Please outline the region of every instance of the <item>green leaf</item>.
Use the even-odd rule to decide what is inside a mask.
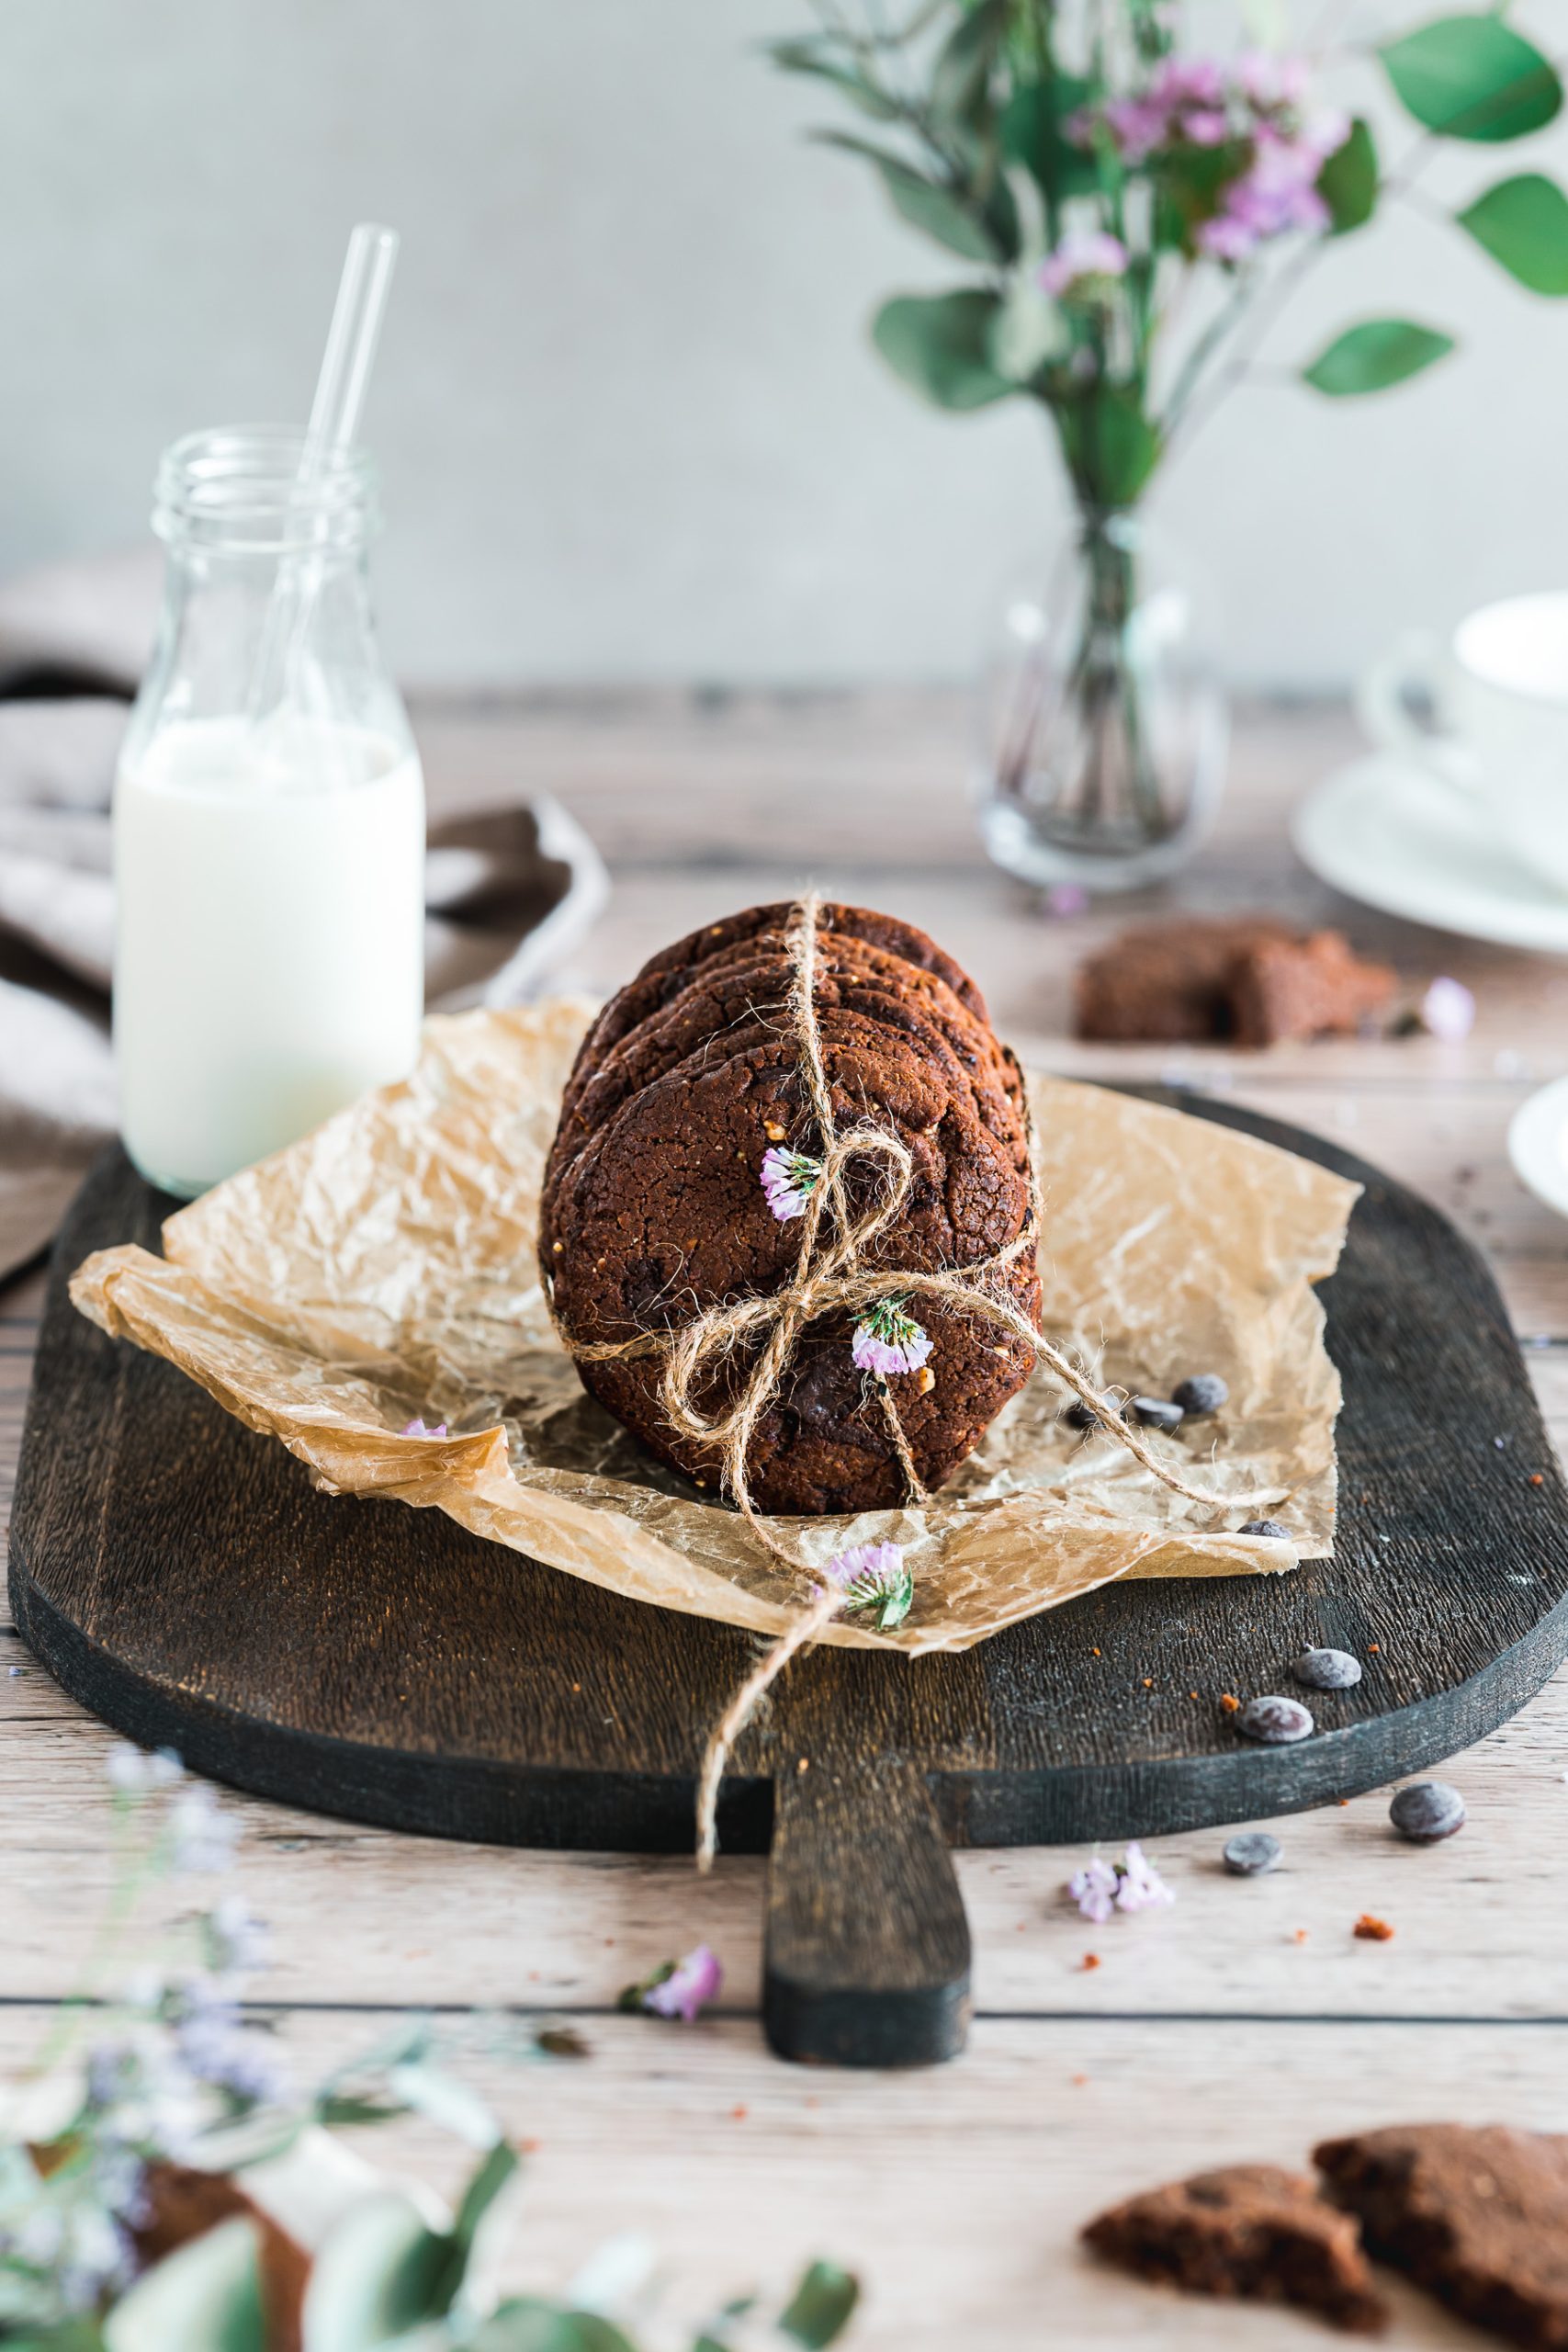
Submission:
[[[265,2352],[265,2332],[261,2297],[257,2233],[252,2222],[239,2217],[221,2223],[182,2246],[139,2278],[107,2315],[102,2329],[108,2352]]]
[[[1538,173],[1519,175],[1496,184],[1455,218],[1520,283],[1535,293],[1554,297],[1568,295],[1568,198],[1553,181]]]
[[[1000,247],[989,228],[969,209],[960,196],[924,177],[899,157],[850,133],[818,133],[819,141],[861,155],[874,164],[895,206],[903,218],[944,246],[970,260],[994,262],[1000,257]]]
[[[1030,174],[1049,203],[1059,205],[1071,197],[1094,193],[1100,183],[1095,153],[1068,141],[1061,126],[1089,101],[1091,85],[1081,77],[1061,74],[1045,81],[1019,81],[1001,113],[998,127],[1003,154]]]
[[[768,46],[767,54],[782,71],[819,79],[830,85],[865,114],[877,121],[898,120],[901,110],[897,103],[850,65],[833,57],[826,47],[808,39],[779,40]]]
[[[1387,389],[1411,378],[1447,355],[1454,346],[1451,336],[1402,319],[1384,319],[1367,322],[1348,330],[1334,340],[1303,373],[1305,381],[1330,397],[1357,396]]]
[[[1014,385],[1027,385],[1052,358],[1065,355],[1071,339],[1060,309],[1042,291],[1032,272],[1017,272],[992,316],[987,332],[986,355],[995,372]]]
[[[1374,212],[1379,190],[1379,170],[1375,146],[1370,126],[1362,118],[1356,118],[1343,144],[1325,159],[1316,183],[1317,190],[1329,209],[1334,234],[1344,234],[1364,224]]]
[[[819,2352],[837,2339],[850,2320],[859,2298],[859,2286],[854,2277],[829,2262],[814,2261],[800,2278],[790,2302],[776,2323],[778,2330],[812,2352]]]
[[[930,84],[930,110],[940,122],[961,122],[972,119],[984,102],[997,53],[1007,28],[1010,0],[983,0],[965,13],[936,57]]]
[[[467,2086],[443,2071],[420,2060],[391,2067],[387,2075],[388,2090],[409,2109],[421,2113],[442,2129],[480,2149],[490,2149],[501,2139],[501,2127],[488,2107]]]
[[[988,334],[999,305],[997,295],[982,289],[964,289],[936,297],[897,296],[884,305],[874,322],[873,337],[878,350],[895,371],[937,406],[954,412],[970,412],[1009,396],[1017,389],[995,370],[988,355]]]
[[[455,2219],[451,2236],[456,2245],[466,2254],[471,2250],[479,2225],[502,2191],[520,2171],[520,2161],[514,2149],[503,2140],[493,2144],[467,2182]]]
[[[411,2199],[393,2191],[359,2200],[328,2232],[313,2260],[305,2297],[303,2352],[375,2352],[389,2340],[444,2313],[451,2298],[442,2296],[451,2260],[451,2240],[431,2231]]]
[[[1562,103],[1562,81],[1546,57],[1495,14],[1487,13],[1439,18],[1383,47],[1380,54],[1397,95],[1409,112],[1427,129],[1445,136],[1498,143],[1541,129],[1556,116]]]
[[[1092,506],[1108,512],[1133,506],[1152,475],[1164,448],[1158,429],[1145,414],[1132,391],[1111,388],[1055,409],[1055,417],[1068,469],[1082,495]]]
[[[466,2352],[636,2352],[636,2348],[619,2328],[598,2314],[574,2312],[536,2298],[509,2299],[464,2339]]]

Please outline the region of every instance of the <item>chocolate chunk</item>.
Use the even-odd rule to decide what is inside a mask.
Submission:
[[[1292,1670],[1297,1679],[1307,1687],[1321,1690],[1333,1690],[1354,1687],[1362,1678],[1362,1664],[1351,1655],[1333,1647],[1313,1647],[1305,1650],[1297,1657]]]
[[[1278,1868],[1283,1858],[1283,1848],[1279,1840],[1267,1832],[1240,1833],[1229,1840],[1222,1850],[1225,1870],[1232,1874],[1245,1876],[1264,1874]]]
[[[1247,1700],[1233,1719],[1237,1729],[1249,1737],[1263,1744],[1290,1744],[1309,1736],[1315,1730],[1314,1720],[1310,1711],[1295,1700],[1278,1695],[1264,1695]]]
[[[1179,1430],[1185,1417],[1182,1407],[1175,1403],[1143,1396],[1133,1396],[1129,1405],[1129,1416],[1134,1422],[1172,1433]]]
[[[1278,1540],[1293,1541],[1290,1531],[1280,1522],[1269,1518],[1253,1520],[1244,1523],[1236,1532],[1240,1533],[1263,1536]]]
[[[1190,1418],[1210,1415],[1217,1410],[1228,1401],[1229,1391],[1227,1383],[1217,1374],[1206,1374],[1186,1377],[1172,1388],[1172,1401]]]
[[[1465,1824],[1467,1814],[1464,1800],[1458,1790],[1441,1781],[1423,1781],[1404,1785],[1394,1794],[1390,1806],[1390,1818],[1395,1829],[1410,1842],[1426,1843],[1438,1842],[1458,1832]]]

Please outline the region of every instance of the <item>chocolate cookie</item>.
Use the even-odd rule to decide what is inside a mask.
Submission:
[[[1387,2309],[1376,2293],[1353,2220],[1323,2200],[1309,2179],[1271,2165],[1235,2165],[1211,2171],[1145,2192],[1100,2215],[1084,2229],[1084,2238],[1100,2256],[1143,2278],[1211,2296],[1276,2301],[1313,2310],[1348,2332],[1378,2333],[1387,2322]]]
[[[764,1154],[783,1137],[806,1151],[819,1148],[793,1036],[765,1017],[721,1035],[620,1097],[553,1162],[542,1210],[543,1248],[558,1315],[578,1340],[624,1340],[650,1329],[677,1329],[718,1302],[777,1292],[796,1272],[801,1227],[773,1217],[759,1178]],[[969,1078],[937,1029],[903,1007],[900,1025],[842,1001],[835,980],[815,1001],[837,1127],[868,1117],[897,1133],[914,1157],[914,1180],[897,1217],[879,1239],[874,1261],[925,1272],[972,1264],[1018,1238],[1030,1219],[1030,1182],[1010,1135],[996,1136],[978,1114]],[[852,1362],[852,1318],[829,1314],[805,1330],[748,1452],[749,1480],[759,1507],[773,1512],[849,1512],[901,1502],[905,1483],[877,1385]],[[910,1304],[934,1345],[929,1367],[890,1381],[903,1430],[924,1485],[934,1489],[951,1474],[1032,1369],[1032,1352],[1015,1337],[965,1311],[921,1297]],[[648,1355],[579,1366],[584,1384],[656,1453],[711,1487],[718,1483],[718,1455],[673,1430],[659,1395],[663,1359]],[[1031,1321],[1039,1317],[1039,1287],[1031,1247],[997,1279]],[[706,1408],[736,1394],[753,1357],[748,1354],[710,1374],[694,1400]],[[870,1165],[852,1170],[851,1193],[863,1204],[882,1178]]]
[[[753,941],[700,966],[682,992],[627,1031],[592,1070],[580,1065],[567,1091],[549,1167],[552,1181],[609,1114],[640,1087],[691,1061],[697,1069],[721,1052],[732,1053],[770,1035],[788,1035],[794,969],[779,934],[770,953]],[[815,1000],[819,1012],[841,1008],[861,1012],[943,1063],[955,1094],[966,1094],[984,1125],[1008,1146],[1020,1170],[1028,1169],[1027,1132],[1020,1072],[991,1034],[939,978],[844,934],[828,934],[821,940]]]
[[[1439,2123],[1389,2128],[1324,2143],[1313,2154],[1336,2201],[1360,2219],[1367,2246],[1471,2321],[1517,2344],[1539,2347],[1568,2347],[1568,2135]]]

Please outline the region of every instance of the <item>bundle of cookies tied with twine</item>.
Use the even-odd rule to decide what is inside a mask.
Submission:
[[[475,1532],[626,1595],[773,1637],[709,1746],[705,1823],[727,1747],[772,1676],[807,1641],[922,1652],[962,1647],[1114,1578],[1276,1572],[1332,1549],[1337,1385],[1313,1285],[1337,1263],[1356,1188],[1314,1164],[1222,1126],[1107,1091],[1021,1073],[969,978],[923,933],[891,918],[811,899],[748,910],[660,953],[592,1019],[567,1001],[431,1021],[418,1069],[170,1218],[162,1259],[131,1246],[96,1253],[75,1274],[73,1297],[103,1328],[170,1358],[247,1424],[280,1438],[322,1487],[442,1509]],[[1162,1396],[1194,1372],[1220,1375],[1226,1403],[1171,1436],[1128,1417],[1129,1396]]]

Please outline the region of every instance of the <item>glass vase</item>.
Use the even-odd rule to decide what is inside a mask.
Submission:
[[[976,786],[982,834],[994,863],[1032,886],[1077,884],[1094,893],[1135,888],[1168,876],[1194,854],[1213,820],[1223,787],[1228,740],[1228,708],[1217,662],[1218,623],[1210,593],[1139,516],[1122,513],[1083,518],[1042,594],[1036,585],[1010,596],[982,690]]]

